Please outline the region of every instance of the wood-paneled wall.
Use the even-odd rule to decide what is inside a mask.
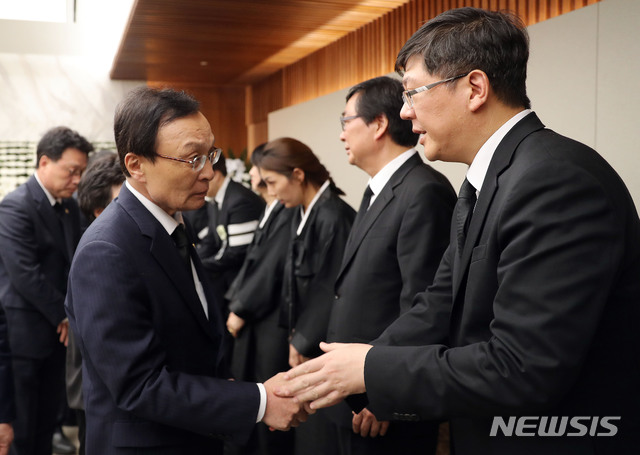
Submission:
[[[392,72],[396,55],[404,43],[424,22],[446,10],[464,6],[470,6],[494,10],[509,10],[518,14],[528,26],[600,1],[601,0],[413,0],[406,4],[305,58],[288,66],[260,82],[246,88],[246,108],[247,142],[249,150],[267,140],[269,112],[318,97],[350,86],[367,79]]]
[[[178,85],[174,83],[170,84],[149,81],[148,86],[159,88],[169,87],[179,90],[184,90],[200,102],[201,110],[210,123],[215,137],[215,144],[223,149],[226,156],[231,149],[237,158],[247,146],[248,130],[253,131],[254,129],[247,126],[245,115],[245,108],[247,104],[245,100],[246,87],[218,87],[182,84]]]

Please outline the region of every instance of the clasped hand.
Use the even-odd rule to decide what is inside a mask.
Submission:
[[[367,344],[321,343],[320,348],[326,353],[321,356],[307,361],[288,371],[283,377],[286,382],[281,382],[275,390],[275,394],[280,397],[293,397],[294,402],[303,404],[307,412],[313,412],[317,409],[337,404],[350,394],[365,393],[364,370],[365,357],[372,346]]]
[[[308,413],[303,403],[298,402],[292,397],[275,395],[274,391],[282,386],[285,382],[284,377],[285,373],[279,373],[263,383],[267,394],[267,401],[265,413],[263,417],[262,422],[269,426],[273,430],[280,430],[284,431],[288,430],[292,427],[296,427],[302,422],[307,421]]]

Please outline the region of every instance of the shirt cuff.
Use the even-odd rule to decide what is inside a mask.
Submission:
[[[264,416],[266,410],[267,398],[266,390],[263,384],[261,383],[257,383],[260,395],[260,404],[258,412],[257,417],[256,423],[261,422]]]

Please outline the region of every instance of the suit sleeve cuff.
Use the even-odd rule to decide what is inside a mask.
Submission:
[[[261,383],[257,383],[260,395],[260,404],[258,412],[257,417],[256,423],[261,422],[264,416],[266,409],[267,399],[266,390],[263,384]]]

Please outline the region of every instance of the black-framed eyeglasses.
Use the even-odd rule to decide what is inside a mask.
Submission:
[[[180,158],[172,157],[156,153],[156,155],[163,158],[186,163],[191,164],[193,171],[197,172],[201,171],[204,167],[207,158],[211,163],[213,165],[218,162],[222,152],[222,149],[216,147],[206,155],[200,155],[190,160]]]
[[[434,88],[439,85],[467,76],[470,72],[463,74],[455,76],[442,80],[426,85],[410,90],[402,92],[402,96],[403,102],[409,107],[413,107],[413,96],[418,93],[430,90]]]
[[[360,115],[352,115],[350,116],[341,116],[339,120],[340,120],[341,128],[343,132],[345,130],[346,122],[352,120],[356,118],[361,117]]]

